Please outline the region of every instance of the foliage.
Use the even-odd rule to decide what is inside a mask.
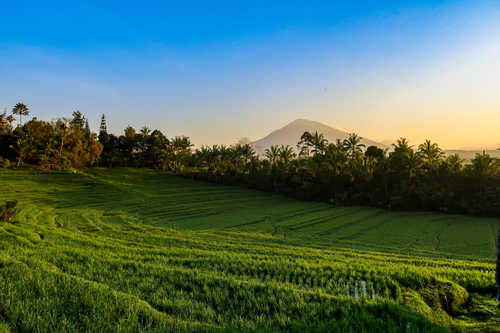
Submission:
[[[15,200],[11,201],[6,201],[4,205],[0,207],[0,221],[11,223],[15,222],[12,220],[16,217],[19,212],[19,208],[18,210],[17,205],[18,202]]]
[[[239,146],[225,146],[203,147],[195,151],[187,166],[179,173],[185,177],[230,185],[238,185],[268,191],[273,191],[293,196],[300,199],[330,202],[337,205],[358,204],[390,209],[428,210],[470,214],[498,216],[500,212],[500,161],[491,157],[487,154],[479,154],[465,166],[457,154],[445,157],[438,145],[427,140],[415,150],[406,139],[400,138],[391,152],[372,146],[366,148],[360,143],[361,138],[355,134],[344,140],[330,143],[319,133],[312,134],[307,132],[301,136],[298,146],[300,153],[298,158],[290,147],[272,146],[265,151],[264,160],[257,158],[250,145],[243,154]],[[238,163],[239,159],[244,159],[245,163]]]
[[[463,214],[500,216],[500,161],[485,153],[476,155],[467,165],[457,155],[445,156],[437,144],[427,140],[415,148],[404,138],[399,139],[390,152],[374,146],[364,147],[358,134],[351,134],[348,138],[331,143],[320,133],[304,132],[297,145],[298,155],[291,146],[274,146],[267,149],[262,157],[257,156],[252,146],[245,141],[231,146],[215,145],[211,147],[203,146],[193,150],[191,140],[185,136],[168,138],[160,131],[145,127],[138,131],[129,125],[119,137],[108,133],[105,115],[101,119],[99,135],[91,132],[82,113],[75,111],[72,119],[60,119],[50,122],[41,121],[34,118],[21,126],[21,121],[15,129],[12,124],[14,118],[5,114],[0,115],[0,157],[21,166],[26,164],[53,169],[99,167],[127,167],[148,168],[172,171],[187,178],[203,180],[220,184],[235,185],[284,194],[301,199],[328,202],[334,205],[365,205],[394,210],[428,210]]]
[[[13,107],[12,112],[13,115],[18,115],[19,117],[19,125],[23,124],[22,123],[22,116],[27,116],[29,115],[29,111],[28,107],[24,104],[20,102]]]
[[[450,221],[448,215],[412,213],[381,216],[381,210],[355,207],[331,208],[325,203],[300,202],[274,194],[190,181],[161,172],[148,170],[91,170],[79,173],[0,169],[0,200],[15,194],[23,199],[23,210],[19,216],[21,224],[0,224],[0,298],[1,320],[9,331],[79,331],[198,332],[211,331],[296,332],[367,331],[388,332],[495,331],[499,324],[500,312],[489,299],[494,283],[493,260],[477,251],[475,259],[465,259],[458,255],[427,251],[419,245],[408,251],[409,242],[400,230],[409,229],[420,220],[427,222],[428,230],[416,225],[421,233],[415,239],[421,238],[428,232],[429,238],[446,237],[438,232]],[[343,243],[325,245],[320,239],[307,239],[306,234],[318,226],[342,231],[364,233],[371,227],[385,233],[385,239],[378,244],[374,238],[368,249]],[[492,220],[467,217],[455,217],[457,223],[463,222],[462,237],[468,237],[472,230],[492,229]],[[273,220],[285,228],[303,226],[294,237],[271,236]],[[388,229],[374,219],[377,215],[382,220],[392,217],[394,224]],[[384,249],[384,242],[400,243],[398,252]],[[352,229],[364,214],[367,219],[357,231]],[[386,232],[400,224],[400,229],[391,234]],[[449,245],[460,243],[456,237]],[[474,225],[466,219],[476,219]],[[437,227],[431,230],[433,220]]]
[[[17,167],[26,164],[38,166],[44,168],[80,168],[94,165],[99,159],[103,146],[98,142],[95,134],[91,133],[85,118],[80,112],[75,111],[71,120],[63,118],[50,122],[39,120],[35,118],[23,124],[20,120],[16,129],[12,125],[12,117],[10,120],[5,114],[0,116],[0,157],[12,161],[16,161]],[[13,113],[27,116],[29,112],[24,104],[18,103],[14,108]]]
[[[165,170],[176,170],[182,167],[191,154],[191,149],[192,145],[188,137],[182,136],[169,139],[159,130],[152,131],[148,128],[144,127],[137,133],[135,129],[129,126],[124,130],[124,135],[118,136],[107,133],[107,127],[105,118],[103,114],[101,121],[99,137],[99,141],[103,146],[103,151],[99,161],[100,166],[111,167],[143,167],[160,169]]]
[[[499,219],[426,212],[396,212],[360,206],[334,207],[326,203],[301,201],[275,194],[255,191],[239,187],[218,185],[184,179],[162,171],[142,169],[101,169],[97,168],[76,173],[56,171],[49,172],[26,169],[0,169],[0,191],[4,191],[5,198],[15,197],[38,202],[50,202],[59,207],[96,207],[111,214],[118,212],[136,216],[142,223],[180,229],[194,229],[233,230],[274,233],[273,223],[279,225],[279,235],[289,240],[297,240],[298,245],[348,246],[363,249],[376,249],[416,255],[464,256],[475,258],[493,258],[496,254],[494,239],[500,226]],[[57,220],[63,224],[67,217],[60,216]]]

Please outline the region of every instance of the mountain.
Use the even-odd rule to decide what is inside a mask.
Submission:
[[[326,125],[318,122],[304,119],[298,119],[280,129],[274,131],[265,137],[250,144],[254,147],[258,154],[263,154],[266,149],[273,145],[289,145],[296,149],[296,146],[304,132],[307,131],[311,133],[317,132],[323,134],[326,139],[333,144],[338,139],[342,140],[348,137],[349,133]],[[364,138],[360,141],[368,147],[372,145],[384,148],[388,147],[383,144]]]
[[[454,150],[444,150],[446,156],[448,156],[453,154],[457,154],[461,157],[460,158],[464,159],[466,163],[468,163],[474,158],[475,158],[476,154],[482,154],[483,152],[490,155],[491,157],[496,158],[500,158],[500,150],[464,150],[456,149]]]

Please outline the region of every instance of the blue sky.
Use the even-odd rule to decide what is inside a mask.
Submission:
[[[500,137],[496,138],[500,121],[500,60],[500,4],[496,1],[362,1],[348,3],[332,1],[150,1],[146,4],[138,1],[11,1],[2,3],[0,27],[0,108],[11,108],[18,100],[26,103],[34,115],[44,119],[67,116],[77,109],[88,115],[92,125],[97,126],[100,114],[105,113],[112,131],[121,132],[126,125],[160,128],[170,136],[184,134],[191,136],[196,144],[231,143],[244,136],[255,140],[297,118],[308,118],[379,140],[391,139],[404,135],[416,143],[428,137],[449,147],[500,143]],[[470,131],[471,125],[480,130]]]

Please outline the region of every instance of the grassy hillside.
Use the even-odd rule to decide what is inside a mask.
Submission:
[[[359,207],[332,208],[325,204],[294,201],[277,195],[190,181],[153,171],[135,170],[94,170],[84,173],[63,173],[0,169],[0,200],[18,199],[22,210],[16,224],[0,223],[0,331],[236,331],[402,331],[441,331],[447,329],[466,331],[498,331],[500,315],[491,296],[494,284],[493,237],[499,220],[424,213],[394,213]]]
[[[279,238],[302,244],[327,247],[336,246],[395,251],[411,254],[462,256],[482,259],[495,257],[495,237],[500,225],[499,219],[420,212],[392,212],[368,207],[346,207],[334,208],[328,204],[299,201],[274,194],[187,180],[160,172],[130,169],[124,170],[91,170],[85,173],[45,173],[27,170],[19,171],[0,169],[0,196],[7,198],[18,199],[22,207],[35,209],[46,208],[54,219],[75,223],[82,210],[99,215],[103,213],[121,216],[128,222],[185,230],[218,230],[272,233]],[[81,224],[88,223],[88,228],[93,228],[92,219]]]

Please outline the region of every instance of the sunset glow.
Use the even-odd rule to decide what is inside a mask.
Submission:
[[[67,7],[66,1],[51,5],[36,3],[29,6],[16,2],[3,4],[3,11],[19,14],[5,16],[0,22],[0,107],[9,109],[20,100],[29,105],[33,115],[42,118],[65,116],[77,109],[89,115],[92,128],[97,128],[100,114],[106,113],[111,130],[120,133],[126,125],[158,127],[170,135],[188,134],[196,144],[233,143],[242,136],[256,140],[297,118],[312,119],[380,141],[406,136],[415,145],[428,137],[446,148],[500,148],[500,5],[495,1],[419,1],[412,4],[370,1],[362,6],[337,3],[311,2],[304,3],[274,2],[273,6],[261,1],[236,7],[208,2],[202,5],[169,6],[159,2],[148,5],[118,2],[107,6],[81,5],[78,9]],[[141,119],[141,113],[148,113],[147,119]],[[24,24],[17,24],[20,15]]]

